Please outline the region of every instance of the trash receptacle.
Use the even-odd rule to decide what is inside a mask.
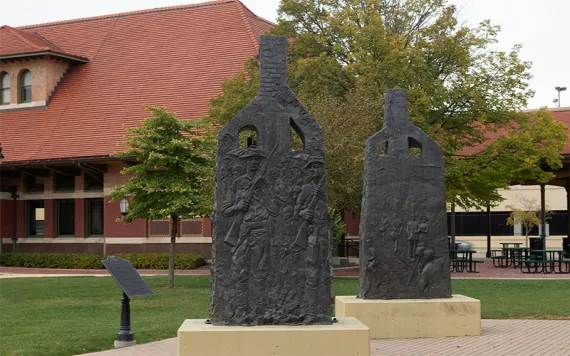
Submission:
[[[544,250],[545,248],[545,242],[543,238],[539,237],[534,237],[536,238],[530,238],[530,249],[533,250]],[[531,255],[533,255],[535,259],[543,259],[544,257],[544,253],[534,252],[531,251]]]

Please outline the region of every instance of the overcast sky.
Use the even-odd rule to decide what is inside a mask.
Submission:
[[[532,73],[534,77],[529,86],[537,93],[529,103],[528,108],[537,108],[543,106],[554,107],[553,99],[557,97],[556,86],[569,87],[567,91],[561,93],[561,106],[570,106],[570,29],[568,16],[570,12],[570,0],[447,0],[451,3],[459,5],[461,21],[473,26],[485,19],[490,19],[493,24],[501,25],[502,29],[497,49],[508,50],[515,44],[523,44],[521,59],[533,62]],[[204,0],[105,0],[89,1],[67,0],[3,0],[0,15],[0,25],[18,26],[124,12],[145,9],[201,2]],[[257,15],[276,22],[279,0],[242,0],[243,3]]]

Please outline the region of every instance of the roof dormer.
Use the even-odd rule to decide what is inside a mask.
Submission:
[[[0,26],[0,71],[3,81],[2,89],[3,95],[0,107],[0,111],[9,111],[36,108],[45,108],[58,85],[72,64],[77,63],[86,63],[87,59],[65,51],[36,32],[19,30],[8,26]]]

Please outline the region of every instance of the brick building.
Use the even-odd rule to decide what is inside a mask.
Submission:
[[[115,184],[125,181],[119,172],[126,163],[110,156],[120,148],[125,126],[137,126],[147,115],[145,105],[163,106],[181,119],[198,119],[206,113],[209,101],[220,93],[222,81],[243,70],[245,60],[257,54],[258,37],[274,25],[254,14],[238,0],[219,0],[210,2],[19,27],[0,26],[0,141],[3,157],[0,164],[0,234],[2,251],[11,251],[15,237],[19,251],[50,252],[86,252],[101,253],[105,241],[108,253],[143,251],[168,251],[168,221],[136,221],[130,224],[116,223],[120,215],[119,202],[111,203],[104,197]],[[564,168],[557,173],[559,178],[546,188],[547,203],[555,214],[549,222],[549,233],[560,238],[568,233],[568,189],[570,170],[570,141],[561,153],[564,157]],[[211,254],[211,223],[208,218],[181,221],[178,251]],[[502,241],[520,238],[520,231],[505,225],[509,204],[517,205],[518,195],[540,198],[538,186],[518,186],[504,193],[507,200],[491,212],[493,236],[500,236]],[[476,249],[483,249],[485,241],[486,212],[457,211],[457,236],[473,242]],[[348,211],[345,215],[348,237],[358,237],[359,216]],[[570,108],[551,109],[557,119],[570,127]]]
[[[274,25],[255,15],[238,0],[219,0],[205,3],[147,10],[13,28],[9,26],[0,26],[0,139],[2,158],[0,165],[0,234],[3,251],[12,250],[12,243],[17,242],[18,251],[57,252],[86,252],[101,253],[105,241],[107,253],[168,250],[168,221],[138,221],[128,224],[115,222],[120,215],[119,202],[110,202],[104,197],[114,185],[125,180],[119,172],[126,163],[111,156],[121,148],[120,143],[125,134],[124,126],[137,126],[147,115],[145,105],[162,106],[182,120],[198,119],[206,114],[210,100],[220,93],[223,80],[243,71],[245,60],[257,54],[259,36]],[[177,251],[210,254],[211,224],[208,218],[182,220]]]

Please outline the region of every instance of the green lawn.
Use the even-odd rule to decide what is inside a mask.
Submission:
[[[32,278],[0,279],[0,355],[51,355],[64,356],[112,348],[119,327],[121,291],[111,277],[59,277],[55,278]],[[453,280],[453,292],[482,300],[482,318],[499,318],[570,319],[570,280],[473,280]],[[176,276],[176,289],[167,290],[165,276],[144,277],[156,296],[132,298],[131,303],[132,327],[138,344],[173,337],[185,318],[204,318],[208,317],[209,291],[209,276]],[[356,295],[358,287],[358,278],[335,278],[334,283],[335,295]]]

